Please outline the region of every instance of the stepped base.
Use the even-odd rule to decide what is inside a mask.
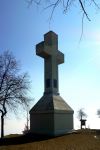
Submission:
[[[37,134],[41,134],[55,136],[62,135],[72,131],[73,129],[73,114],[74,112],[70,106],[63,100],[61,96],[57,95],[52,95],[48,94],[50,95],[44,95],[36,104],[30,111],[30,132]]]

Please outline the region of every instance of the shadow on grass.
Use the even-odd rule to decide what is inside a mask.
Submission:
[[[41,135],[27,134],[26,135],[22,135],[14,137],[10,137],[6,138],[6,137],[2,139],[0,139],[0,146],[13,145],[17,145],[22,144],[29,143],[37,141],[49,140],[47,139],[54,138],[50,136]]]

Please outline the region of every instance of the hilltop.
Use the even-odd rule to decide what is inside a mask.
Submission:
[[[100,140],[99,136],[96,136],[96,130],[79,130],[75,132],[70,134],[65,135],[58,137],[48,137],[40,136],[30,135],[32,136],[26,135],[16,135],[13,137],[12,135],[4,138],[3,140],[0,140],[0,150],[100,150]]]

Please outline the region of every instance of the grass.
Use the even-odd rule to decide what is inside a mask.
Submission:
[[[54,138],[51,138],[47,137],[30,135],[24,136],[20,135],[12,137],[12,135],[8,137],[6,137],[2,140],[0,140],[0,150],[100,150],[100,139],[98,138],[94,138],[94,137],[96,134],[97,133],[93,130],[83,130],[75,133],[58,137]]]

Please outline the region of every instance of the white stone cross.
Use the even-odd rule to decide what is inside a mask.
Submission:
[[[58,85],[58,65],[64,63],[64,54],[59,51],[58,48],[58,35],[51,31],[47,33],[44,36],[44,41],[43,41],[40,43],[36,45],[36,55],[40,56],[40,57],[44,58],[44,94],[59,94]]]

